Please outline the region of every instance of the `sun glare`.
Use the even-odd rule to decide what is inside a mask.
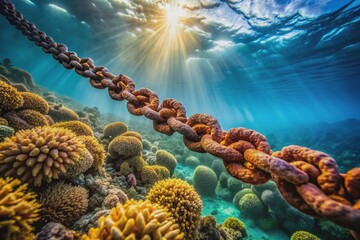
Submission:
[[[166,11],[166,19],[168,27],[173,31],[175,31],[179,24],[180,18],[183,13],[183,12],[182,8],[173,6],[169,4],[167,4],[165,9]]]

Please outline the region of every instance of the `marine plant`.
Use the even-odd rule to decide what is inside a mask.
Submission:
[[[178,179],[167,179],[156,182],[149,192],[146,198],[152,202],[157,203],[167,208],[173,215],[176,221],[179,225],[182,232],[184,232],[186,239],[194,239],[195,235],[201,219],[202,203],[200,197],[195,190],[193,186],[182,180]]]
[[[117,159],[121,158],[123,159],[127,159],[134,156],[141,155],[142,149],[142,145],[141,141],[134,137],[128,136],[118,136],[111,141],[108,147],[108,152],[109,150],[110,155],[113,159]]]
[[[28,109],[34,110],[39,112],[42,114],[47,114],[49,110],[49,105],[46,100],[39,96],[39,95],[29,92],[20,92],[21,95],[24,101],[23,105],[19,108],[19,110],[23,110]]]
[[[125,123],[121,122],[115,122],[108,124],[104,129],[104,136],[112,139],[124,133],[128,130],[128,126]]]
[[[93,162],[92,166],[96,169],[99,170],[104,164],[105,159],[106,155],[105,154],[105,150],[102,144],[100,144],[96,137],[90,136],[81,136],[77,138],[79,140],[85,144],[85,146],[93,158]]]
[[[27,188],[27,184],[21,184],[21,181],[17,179],[13,179],[8,177],[9,178],[0,178],[0,239],[9,240],[19,239],[17,240],[29,239],[32,235],[33,228],[32,224],[36,222],[39,217],[39,213],[41,205],[37,202],[36,198],[36,194],[30,192],[26,192]]]
[[[215,194],[215,190],[217,185],[217,177],[215,173],[212,169],[205,166],[199,166],[194,170],[193,180],[196,191],[203,195],[208,196],[212,196]]]
[[[58,179],[60,175],[66,172],[68,167],[75,164],[81,157],[85,150],[85,145],[77,139],[75,134],[69,130],[60,128],[42,127],[38,127],[33,129],[19,131],[13,136],[0,143],[0,173],[4,176],[11,176],[18,177],[23,182],[34,183],[35,186],[40,186],[45,179],[49,183],[54,179]]]
[[[23,97],[22,97],[21,93],[16,90],[17,89],[13,87],[9,84],[5,83],[5,82],[0,80],[0,109],[7,110],[12,110],[17,109],[23,105],[24,103]]]
[[[40,193],[40,203],[42,204],[41,213],[41,222],[44,223],[53,222],[57,222],[69,227],[77,220],[83,215],[85,214],[88,207],[88,190],[82,187],[78,186],[73,186],[69,184],[63,182],[59,182],[46,189]]]
[[[152,203],[149,201],[137,201],[132,199],[123,204],[119,204],[114,208],[113,208],[108,216],[103,216],[99,219],[97,227],[89,230],[88,234],[82,236],[82,240],[87,240],[124,239],[131,240],[142,239],[146,240],[155,239],[163,239],[180,240],[184,238],[184,233],[181,232],[178,224],[176,224],[170,212],[165,208],[157,204]]]
[[[70,121],[63,121],[55,124],[51,126],[54,127],[61,127],[72,131],[78,136],[93,136],[94,134],[94,133],[90,126],[80,121],[74,120]]]
[[[316,236],[306,231],[297,231],[293,233],[290,239],[291,240],[319,240],[321,239]]]
[[[155,154],[157,164],[165,167],[170,171],[170,176],[172,176],[175,170],[177,164],[177,160],[176,159],[172,154],[165,150],[158,150]]]

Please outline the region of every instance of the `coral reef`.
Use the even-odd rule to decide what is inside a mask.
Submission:
[[[42,126],[48,126],[49,124],[48,118],[44,115],[36,110],[35,110],[28,109],[24,110],[17,112],[17,115],[26,122],[33,127]],[[11,123],[10,126],[12,126]]]
[[[218,177],[219,177],[222,172],[227,173],[227,172],[222,161],[222,160],[217,159],[215,160],[214,160],[211,167]]]
[[[193,180],[196,191],[203,195],[208,196],[213,196],[215,193],[215,189],[217,185],[217,177],[215,173],[212,169],[205,166],[199,166],[194,170]]]
[[[142,141],[142,137],[140,133],[133,131],[127,131],[124,133],[120,135],[125,136],[131,136],[136,138],[140,140],[141,141]]]
[[[66,107],[62,106],[62,104],[58,105],[51,105],[49,110],[48,115],[56,122],[68,121],[75,120],[79,120],[79,117],[77,113],[70,109]]]
[[[220,182],[221,187],[225,188],[229,185],[227,185],[228,179],[228,177],[223,171],[220,175],[219,180],[219,184]]]
[[[24,101],[23,105],[19,108],[19,110],[23,110],[27,109],[34,110],[40,113],[45,115],[46,114],[49,112],[49,106],[46,100],[45,100],[41,97],[40,96],[30,92],[22,92],[20,93]]]
[[[308,232],[304,231],[297,231],[293,233],[290,239],[291,240],[319,240],[321,239],[316,236]]]
[[[195,168],[200,165],[200,161],[197,157],[193,156],[190,156],[186,158],[185,161],[185,165],[189,166],[193,168]]]
[[[246,216],[250,217],[255,218],[265,214],[266,212],[266,207],[262,202],[255,194],[249,193],[247,194],[246,194],[240,199],[239,203],[239,207],[242,213],[243,212]]]
[[[199,225],[198,233],[196,239],[199,240],[221,240],[223,239],[221,235],[221,233],[217,227],[216,221],[214,217],[212,216],[206,216],[202,218]]]
[[[118,136],[111,141],[108,147],[108,152],[109,150],[110,156],[114,159],[127,159],[134,156],[141,155],[142,149],[142,144],[140,140],[134,137],[128,136]]]
[[[3,81],[0,80],[0,109],[5,110],[10,110],[17,109],[20,107],[24,104],[24,101],[22,95],[15,88],[8,84]]]
[[[26,239],[31,239],[33,229],[32,224],[38,220],[39,213],[40,209],[40,204],[36,200],[36,195],[33,193],[26,193],[27,188],[27,184],[22,184],[18,179],[6,178],[7,179],[0,178],[0,239],[9,240],[17,239],[21,240]]]
[[[65,129],[46,127],[39,127],[33,129],[20,131],[10,138],[5,139],[5,141],[0,144],[0,172],[5,176],[15,176],[19,178],[24,182],[34,183],[35,186],[40,186],[44,180],[50,183],[52,179],[58,179],[60,175],[66,172],[68,167],[75,164],[83,155],[85,148],[84,144],[80,141],[77,140],[75,134],[70,131]]]
[[[41,213],[41,222],[45,223],[54,222],[60,223],[68,227],[72,226],[81,216],[85,214],[88,207],[88,190],[82,187],[69,185],[63,182],[59,182],[48,188],[40,194],[40,203],[42,204]]]
[[[196,192],[194,188],[186,182],[182,180],[178,179],[167,179],[156,182],[147,195],[147,199],[154,203],[157,203],[165,207],[170,211],[184,233],[186,239],[192,239],[194,238],[201,219],[202,203],[200,197]]]
[[[86,124],[82,122],[75,120],[72,121],[63,121],[55,124],[51,126],[53,127],[57,127],[64,128],[70,130],[76,134],[78,136],[93,136],[94,134],[93,130]]]
[[[153,184],[158,181],[166,179],[170,177],[170,173],[168,169],[162,166],[154,165],[148,166],[150,165],[147,165],[143,167],[141,171],[141,181],[145,184]]]
[[[92,156],[86,148],[85,150],[80,156],[79,160],[74,163],[73,165],[66,167],[66,172],[61,175],[65,178],[66,178],[70,179],[75,177],[82,173],[86,172],[93,164],[93,158]]]
[[[263,216],[260,218],[255,219],[255,223],[258,227],[264,231],[271,231],[277,229],[279,225],[276,219],[274,218],[270,215],[266,216]]]
[[[177,163],[176,158],[170,153],[165,150],[158,150],[155,154],[156,158],[156,161],[158,165],[166,167],[170,172],[170,176],[172,176],[175,170]]]
[[[95,137],[91,136],[82,136],[78,137],[78,141],[79,140],[85,144],[85,146],[89,152],[92,156],[93,160],[93,164],[92,165],[95,169],[99,171],[101,167],[103,167],[105,159],[105,150],[104,148]]]
[[[78,233],[69,229],[67,229],[63,224],[51,222],[42,227],[41,231],[37,234],[35,240],[73,240],[78,239],[81,235]]]
[[[241,190],[233,197],[233,204],[236,208],[240,210],[240,208],[239,203],[241,198],[246,194],[253,193],[253,191],[249,188],[245,188]]]
[[[242,237],[246,237],[247,236],[247,232],[244,223],[238,219],[233,217],[229,217],[224,221],[223,226],[227,228],[233,229],[233,230],[241,232]]]
[[[140,201],[130,200],[123,205],[119,204],[114,208],[113,208],[108,216],[102,216],[99,220],[97,228],[91,228],[88,234],[83,236],[81,240],[102,239],[168,239],[179,240],[183,239],[184,235],[179,229],[179,225],[175,223],[170,213],[164,208],[157,204],[154,204],[149,201]]]
[[[6,138],[14,135],[14,133],[15,133],[13,128],[7,126],[1,125],[0,126],[0,142],[1,142]]]
[[[104,137],[106,137],[112,139],[124,133],[128,130],[128,126],[125,123],[121,122],[115,122],[108,124],[104,129],[104,133],[103,131]]]

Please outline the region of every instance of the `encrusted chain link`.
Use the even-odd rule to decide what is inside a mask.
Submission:
[[[16,10],[14,5],[6,0],[0,0],[1,7],[0,12],[13,25],[32,41],[53,57],[67,69],[74,69],[77,74],[89,79],[92,86],[98,89],[107,89],[111,98],[118,101],[126,100],[128,111],[132,114],[145,117],[153,121],[153,126],[156,131],[169,135],[177,132],[183,135],[185,145],[192,151],[201,152],[207,152],[222,159],[227,171],[234,177],[244,182],[254,184],[261,184],[273,179],[276,183],[283,197],[294,207],[307,214],[326,218],[342,226],[359,232],[360,226],[360,168],[355,168],[344,174],[340,174],[335,160],[325,153],[299,146],[288,146],[277,152],[272,152],[266,138],[258,132],[244,128],[234,128],[227,132],[223,131],[215,118],[205,114],[196,114],[187,118],[185,109],[181,103],[173,99],[166,99],[160,104],[158,95],[149,89],[143,88],[136,90],[132,79],[122,74],[117,76],[109,72],[106,67],[97,67],[90,58],[79,58],[75,52],[69,52],[65,45],[57,43],[43,32],[39,31],[34,24],[30,23]]]

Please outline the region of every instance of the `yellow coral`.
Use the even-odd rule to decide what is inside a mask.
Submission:
[[[321,239],[316,236],[306,231],[297,231],[293,233],[290,239],[291,240],[319,240]]]
[[[170,177],[170,173],[168,169],[166,167],[154,165],[147,165],[143,167],[141,171],[141,179],[144,184],[153,184],[158,181],[166,179]]]
[[[111,157],[115,159],[124,158],[122,159],[127,159],[134,156],[141,155],[142,148],[142,144],[141,141],[134,137],[128,136],[118,136],[111,141],[108,147],[108,151],[109,151]]]
[[[115,123],[108,124],[104,129],[104,136],[106,137],[110,137],[111,139],[116,137],[124,133],[128,130],[128,126],[125,123],[121,122],[113,122]]]
[[[229,217],[224,221],[223,226],[227,228],[233,229],[237,231],[241,232],[243,238],[247,236],[247,232],[244,223],[238,219],[233,217]]]
[[[36,200],[36,195],[33,193],[26,193],[27,188],[27,184],[21,184],[20,180],[16,179],[6,178],[7,179],[0,178],[0,239],[14,240],[15,239],[22,240],[29,239],[29,236],[32,236],[33,229],[32,224],[38,220],[39,211],[41,206]]]
[[[130,136],[135,137],[141,141],[142,141],[142,137],[140,133],[133,131],[128,131],[120,135],[125,136]]]
[[[70,109],[66,107],[59,105],[61,106],[52,106],[50,107],[48,115],[56,122],[68,121],[75,120],[79,120],[79,117],[77,113]]]
[[[53,222],[57,222],[69,227],[83,215],[86,213],[88,206],[88,192],[85,188],[78,186],[74,186],[60,182],[46,189],[44,192],[40,193],[40,203],[42,204],[41,213],[41,222],[44,223]]]
[[[89,151],[93,158],[93,163],[92,165],[95,169],[99,170],[104,164],[105,158],[105,152],[104,148],[95,137],[91,136],[81,136],[77,138],[84,143],[88,151]]]
[[[25,121],[30,125],[34,127],[41,126],[48,126],[49,124],[48,120],[47,119],[44,115],[37,111],[28,109],[26,110],[24,110],[17,112],[17,115]]]
[[[45,179],[48,183],[53,179],[58,179],[61,173],[65,173],[67,168],[68,167],[75,164],[83,154],[86,148],[84,144],[76,138],[75,134],[69,130],[60,128],[42,127],[20,131],[10,138],[5,139],[5,141],[0,143],[0,172],[5,176],[15,176],[19,178],[24,182],[34,183],[35,186],[40,186]]]
[[[86,148],[85,150],[81,155],[78,161],[75,162],[75,164],[70,166],[66,167],[66,171],[67,172],[63,173],[63,177],[66,178],[70,179],[75,177],[82,173],[86,172],[92,165],[93,163],[93,158],[92,156]]]
[[[95,240],[118,239],[134,240],[139,239],[145,240],[158,239],[179,240],[183,239],[184,235],[180,230],[178,224],[175,223],[170,213],[164,208],[157,204],[154,204],[148,201],[141,201],[129,200],[124,205],[120,204],[113,208],[108,216],[103,216],[99,219],[97,228],[91,228],[88,233],[82,237],[82,240]]]
[[[128,162],[130,167],[132,167],[136,172],[140,172],[143,167],[144,167],[146,163],[142,157],[140,156],[134,156],[125,160],[127,161],[125,162]]]
[[[130,167],[128,162],[124,162],[120,165],[120,169],[119,171],[121,175],[127,176],[129,174],[133,173],[133,168]]]
[[[29,109],[37,111],[43,114],[47,114],[49,110],[49,106],[46,100],[45,100],[41,97],[40,96],[30,92],[22,92],[20,93],[24,100],[24,102],[20,109],[23,110],[25,109]]]
[[[8,84],[3,81],[0,80],[0,109],[9,110],[17,109],[17,108],[21,107],[24,103],[23,97],[22,96],[15,88]]]
[[[176,221],[180,225],[180,229],[184,232],[186,239],[194,239],[196,231],[199,225],[201,217],[202,206],[202,202],[199,195],[196,192],[193,186],[182,180],[178,179],[167,179],[156,182],[147,195],[147,199],[154,203],[157,203],[167,208],[173,215]]]
[[[92,129],[86,124],[80,121],[75,120],[73,121],[66,121],[57,123],[51,126],[54,127],[60,127],[68,129],[72,131],[78,136],[93,136],[94,134]]]
[[[4,118],[0,117],[0,125],[8,126],[8,121]]]

